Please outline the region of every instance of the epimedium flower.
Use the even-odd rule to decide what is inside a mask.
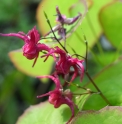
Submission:
[[[66,33],[70,32],[71,31],[67,31],[67,29],[63,26],[66,25],[71,25],[75,23],[75,22],[79,22],[82,15],[79,11],[78,15],[72,18],[68,18],[64,15],[62,15],[60,11],[58,6],[56,6],[56,14],[57,12],[56,17],[57,15],[56,22],[57,22],[56,26],[54,26],[51,31],[50,31],[44,35],[45,37],[51,34],[52,34],[52,30],[55,32],[57,32],[58,36],[59,36],[58,39],[58,40],[62,40],[62,38],[65,42],[66,38],[70,35]],[[74,24],[73,27],[75,27]],[[73,32],[72,30],[71,32]],[[53,39],[54,41],[54,38]]]
[[[34,63],[35,65],[37,59],[39,55],[39,52],[43,50],[49,51],[50,49],[48,46],[42,43],[39,43],[40,39],[40,33],[39,35],[38,31],[34,25],[34,28],[32,29],[26,34],[24,32],[12,33],[4,34],[0,33],[1,36],[12,36],[17,37],[23,40],[24,42],[24,44],[22,48],[23,54],[23,56],[27,57],[25,58],[32,60],[30,59],[35,59],[33,65],[34,67]]]
[[[74,116],[74,106],[77,106],[73,103],[72,99],[72,95],[73,96],[69,89],[68,89],[64,91],[63,90],[62,86],[58,77],[59,76],[55,74],[51,76],[52,75],[49,75],[40,76],[37,78],[49,78],[54,81],[54,82],[56,86],[54,90],[53,91],[49,91],[48,93],[41,95],[37,96],[37,98],[40,98],[45,96],[49,96],[49,100],[48,98],[49,103],[54,105],[55,108],[57,108],[61,106],[63,104],[65,104],[69,106],[71,110],[72,114],[70,118],[66,124],[67,124],[71,121]]]
[[[56,22],[58,22],[62,25],[66,24],[69,25],[73,24],[75,22],[80,18],[82,14],[80,13],[78,13],[78,15],[72,18],[67,18],[66,15],[62,15],[60,11],[58,6],[56,6],[56,10],[57,14]]]
[[[73,69],[73,75],[70,81],[71,82],[78,76],[80,75],[80,80],[82,81],[84,74],[84,68],[83,64],[84,60],[81,60],[77,58],[74,58],[63,50],[61,49],[57,46],[56,47],[51,49],[48,53],[40,57],[46,57],[45,62],[49,56],[53,56],[56,62],[55,71],[56,74],[63,74],[64,76],[65,77],[70,74],[72,67]],[[58,58],[57,56],[58,54]]]
[[[62,14],[61,13],[58,6],[56,6],[56,25],[53,27],[52,27],[51,31],[50,31],[43,36],[45,37],[54,35],[53,34],[54,31],[57,37],[56,39],[52,37],[53,44],[55,42],[56,44],[55,40],[56,42],[58,38],[59,41],[63,40],[64,42],[64,46],[66,46],[66,38],[68,38],[77,28],[81,23],[84,17],[85,17],[88,10],[87,4],[86,0],[80,0],[76,3],[74,4],[76,5],[71,6],[70,10],[69,8],[69,14],[71,10],[75,7],[77,7],[77,5],[81,4],[81,7],[83,4],[84,12],[82,12],[79,10],[76,16],[67,18],[66,15]]]

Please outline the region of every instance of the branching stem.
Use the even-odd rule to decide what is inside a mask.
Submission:
[[[74,95],[80,95],[91,94],[95,93],[98,94],[100,92],[96,92],[90,91],[92,92],[80,93],[82,94],[74,93],[72,94]]]
[[[54,36],[54,37],[60,45],[66,52],[67,53],[68,53],[67,49],[63,46],[57,38],[53,30],[50,22],[48,18],[46,13],[44,11],[44,14],[46,18],[47,22],[49,25],[52,32]]]
[[[84,36],[86,47],[86,55],[85,59],[86,65],[86,71],[85,72],[87,76],[91,82],[100,94],[100,95],[108,105],[111,105],[109,101],[107,99],[103,94],[96,84],[95,83],[91,77],[88,72],[88,61],[86,60],[88,60],[87,56],[88,48],[88,43],[86,39],[85,34]]]
[[[103,94],[96,84],[94,82],[87,71],[85,72],[87,76],[91,82],[100,94],[100,95],[108,105],[112,105],[111,104]]]

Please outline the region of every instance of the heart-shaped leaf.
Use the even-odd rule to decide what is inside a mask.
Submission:
[[[63,105],[60,107],[55,109],[53,106],[54,105],[49,104],[48,102],[44,102],[34,106],[32,106],[25,111],[23,115],[19,118],[16,124],[41,124],[39,123],[44,124],[54,124],[54,121],[57,124],[65,124],[67,122],[71,115],[71,112],[69,108],[67,107],[69,106]]]
[[[103,29],[104,31],[104,33],[109,41],[110,41],[112,45],[118,48],[120,44],[122,41],[122,37],[121,32],[122,34],[122,15],[121,10],[122,12],[122,3],[119,1],[113,1],[111,2],[102,8],[99,14],[99,18]]]
[[[122,117],[121,119],[122,113],[122,107],[118,106],[108,106],[98,111],[90,111],[92,110],[87,111],[79,112],[77,116],[75,117],[71,123],[72,124],[121,124],[122,122]]]
[[[11,60],[14,64],[16,68],[26,74],[34,77],[42,75],[46,75],[50,74],[52,68],[53,62],[53,58],[49,57],[49,59],[45,62],[44,63],[44,59],[39,57],[37,60],[37,61],[34,67],[32,67],[33,63],[34,60],[29,60],[23,56],[22,52],[18,51],[11,51],[9,54],[9,56]]]

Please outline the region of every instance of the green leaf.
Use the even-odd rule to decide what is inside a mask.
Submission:
[[[122,34],[122,15],[121,10],[122,12],[122,3],[119,1],[113,1],[111,2],[102,8],[99,14],[99,18],[103,29],[104,31],[104,33],[109,41],[110,41],[112,45],[118,48],[120,44],[122,41],[122,37],[121,32]]]
[[[44,59],[39,57],[37,60],[37,61],[34,67],[32,67],[34,60],[29,60],[25,57],[23,56],[22,52],[17,51],[13,51],[9,53],[9,56],[11,60],[14,64],[17,69],[26,74],[34,77],[42,75],[45,75],[50,74],[53,62],[53,58],[49,57],[49,59],[45,62],[44,63]]]
[[[21,97],[22,97],[23,100],[21,100],[25,102],[23,103],[27,103],[27,105],[35,103],[37,100],[37,98],[35,96],[35,91],[33,86],[35,86],[33,84],[35,83],[35,79],[33,78],[27,77],[29,76],[24,76],[19,86],[18,85],[19,89],[18,87],[18,92],[19,92]]]
[[[4,123],[9,124],[15,124],[16,121],[19,115],[18,102],[13,95],[12,97],[11,95],[11,99],[10,97],[9,100],[5,103],[3,104],[5,105],[0,107],[2,108],[4,112],[1,113],[1,120],[4,120]],[[14,116],[12,116],[13,113]]]
[[[122,69],[121,71],[122,65],[122,61],[121,59],[117,59],[119,60],[115,62],[105,68],[94,78],[93,79],[96,84],[100,89],[105,96],[111,104],[111,105],[115,106],[118,105],[122,105],[122,84],[121,86],[122,82]],[[85,106],[84,104],[84,109],[88,109],[86,110],[93,109],[97,110],[107,105],[107,103],[103,100],[101,96],[99,95],[93,94],[95,95],[93,95],[87,100]],[[89,83],[85,86],[91,89],[93,91],[95,91],[96,90],[92,84],[90,83]]]
[[[1,0],[0,9],[0,13],[1,17],[0,15],[0,20],[4,20],[6,23],[7,20],[11,21],[11,20],[15,21],[18,20],[20,11],[21,7],[22,6],[18,6],[20,3],[20,1],[16,1],[12,0],[6,1]],[[14,18],[17,17],[18,17],[18,18]],[[14,5],[13,3],[14,1]]]
[[[75,98],[76,102],[75,100],[75,103],[77,106],[79,110],[83,110],[82,109],[85,103],[91,95],[92,94],[83,94],[85,95],[80,95],[76,97]]]
[[[118,106],[108,106],[98,111],[90,111],[92,110],[87,111],[79,112],[79,114],[75,117],[71,123],[72,124],[122,124],[122,117],[121,119],[122,113],[122,107]]]
[[[21,82],[22,78],[23,78],[23,74],[17,71],[15,71],[11,72],[8,76],[7,75],[4,81],[2,83],[1,87],[0,100],[0,104],[5,104],[3,103],[8,102],[8,98],[9,100],[10,96],[11,98],[16,89],[17,85],[17,83]],[[18,80],[19,78],[19,82]]]
[[[116,51],[109,52],[111,51],[107,52],[102,53],[104,54],[98,54],[97,56],[100,62],[102,62],[102,63],[104,67],[110,64],[115,61],[118,57],[119,55],[118,51],[114,52]]]
[[[68,106],[67,105],[63,105],[58,108],[53,108],[55,107],[47,102],[45,102],[34,106],[32,106],[26,110],[22,116],[20,117],[19,118],[16,124],[55,124],[53,123],[58,124],[65,124],[67,122],[71,115],[71,112]]]

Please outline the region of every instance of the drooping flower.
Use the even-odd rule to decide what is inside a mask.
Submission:
[[[0,33],[1,36],[12,36],[17,37],[23,40],[24,42],[24,44],[22,48],[23,52],[23,54],[26,58],[32,60],[30,59],[35,59],[33,66],[34,66],[35,63],[39,55],[39,52],[43,50],[49,51],[50,48],[46,45],[41,43],[39,43],[40,37],[40,36],[37,29],[36,28],[35,26],[32,30],[31,30],[26,34],[23,32],[14,33],[4,34]]]
[[[56,88],[52,91],[50,91],[47,93],[36,97],[38,98],[42,98],[40,97],[48,96],[49,94],[49,99],[48,99],[50,103],[54,105],[55,108],[57,108],[61,106],[63,104],[65,104],[69,106],[71,110],[72,114],[70,118],[67,123],[67,124],[71,121],[74,116],[74,106],[75,106],[72,100],[72,92],[71,94],[70,90],[65,91],[64,92],[62,87],[60,81],[57,75],[55,73],[52,77],[51,75],[40,76],[37,78],[49,78],[54,81],[54,82],[56,86]]]
[[[88,10],[88,9],[87,5],[86,0],[81,0],[77,2],[76,5],[82,4],[84,7],[84,12],[82,13],[79,11],[76,16],[75,16],[71,18],[67,18],[66,15],[62,14],[61,13],[58,6],[56,6],[56,14],[57,12],[56,17],[57,15],[56,20],[57,23],[56,24],[52,29],[52,30],[45,34],[44,37],[51,36],[53,35],[52,31],[53,29],[53,33],[54,31],[56,35],[58,40],[60,41],[63,40],[64,42],[64,47],[66,44],[66,38],[68,38],[77,28],[81,23],[86,14]],[[56,39],[52,38],[52,41],[56,41]]]
[[[57,15],[55,16],[57,16],[56,21],[57,22],[56,26],[53,27],[51,31],[49,31],[49,32],[45,34],[45,37],[51,34],[52,34],[52,30],[55,32],[57,32],[57,33],[59,37],[57,37],[58,40],[62,40],[63,38],[64,42],[69,35],[66,34],[71,31],[68,30],[67,32],[67,29],[63,26],[66,25],[71,25],[76,22],[80,20],[78,19],[80,19],[82,14],[80,13],[78,13],[78,15],[72,18],[68,18],[64,15],[62,15],[57,5],[56,7],[56,11]],[[73,27],[75,27],[74,24]],[[54,41],[54,38],[53,39]]]
[[[74,58],[68,54],[63,50],[58,47],[54,47],[56,48],[51,49],[48,53],[42,56],[42,57],[46,57],[45,61],[51,54],[54,58],[55,53],[57,55],[58,53],[58,59],[56,59],[55,73],[60,74],[64,74],[62,75],[67,76],[71,71],[72,66],[73,68],[73,75],[70,81],[71,83],[79,74],[80,76],[80,80],[82,81],[84,74],[84,68],[83,64],[84,60],[79,60],[78,58]]]
[[[70,25],[77,21],[81,16],[81,13],[78,13],[78,15],[72,18],[68,18],[64,15],[62,15],[60,11],[58,6],[56,6],[57,17],[56,20],[58,22],[63,26],[65,24]]]

